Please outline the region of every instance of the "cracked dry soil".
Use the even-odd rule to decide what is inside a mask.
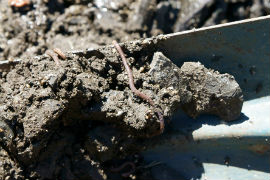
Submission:
[[[121,174],[111,173],[110,168],[115,160],[127,157],[138,158],[136,154],[145,148],[144,143],[159,131],[159,121],[152,108],[149,104],[133,94],[128,86],[128,77],[117,51],[111,46],[106,46],[98,49],[67,54],[67,59],[57,66],[51,58],[45,55],[23,60],[9,71],[1,73],[0,85],[0,157],[1,163],[0,178],[5,179],[106,179],[121,178]],[[148,41],[148,48],[143,48],[143,41],[136,41],[136,43],[127,43],[122,46],[133,73],[135,85],[139,90],[151,97],[163,112],[165,120],[169,119],[177,109],[181,108],[190,116],[194,118],[203,113],[214,114],[227,121],[236,119],[240,114],[243,102],[243,96],[240,88],[233,76],[208,69],[198,62],[186,62],[179,68],[160,52],[156,52],[153,41]],[[136,176],[151,179],[151,173],[140,173]],[[137,158],[137,163],[141,163]]]

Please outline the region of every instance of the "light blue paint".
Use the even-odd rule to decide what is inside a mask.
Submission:
[[[178,172],[182,176],[189,179],[194,178],[203,179],[207,176],[207,180],[230,180],[247,179],[270,180],[270,164],[269,160],[270,152],[270,137],[270,122],[269,118],[270,100],[270,96],[245,102],[243,106],[243,113],[246,115],[245,120],[241,120],[227,124],[221,124],[215,116],[203,116],[195,120],[188,118],[181,120],[182,124],[179,123],[179,114],[183,117],[185,116],[180,112],[172,121],[173,130],[163,137],[167,141],[161,141],[162,143],[149,149],[143,153],[144,157],[147,161],[159,161],[166,164],[166,171]],[[258,146],[269,147],[268,151],[262,153],[258,153],[253,149]],[[191,140],[186,140],[185,135],[193,134]],[[225,165],[226,157],[229,157],[229,166]],[[188,129],[198,128],[190,132]],[[157,173],[155,178],[160,179]],[[202,124],[200,128],[198,124]],[[190,122],[188,124],[183,122]]]
[[[175,114],[172,121],[167,127],[167,132],[159,138],[149,141],[148,148],[143,154],[146,161],[161,161],[163,165],[152,167],[152,172],[155,179],[179,179],[181,176],[187,179],[228,180],[250,179],[259,180],[270,180],[270,174],[270,67],[270,16],[264,17],[205,28],[168,35],[168,38],[158,43],[159,50],[180,66],[184,61],[200,61],[208,68],[212,68],[221,72],[226,72],[234,75],[243,90],[245,102],[243,106],[241,117],[236,121],[226,123],[214,116],[202,115],[195,120],[189,117],[180,111]],[[256,71],[254,75],[250,73],[250,67],[255,67]],[[258,90],[260,84],[262,88]],[[228,161],[228,166],[224,163]]]

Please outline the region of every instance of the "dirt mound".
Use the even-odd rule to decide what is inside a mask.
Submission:
[[[139,152],[144,149],[144,141],[159,134],[159,120],[152,106],[133,94],[128,85],[128,77],[116,50],[111,46],[93,50],[67,54],[67,60],[62,60],[59,66],[47,55],[23,60],[9,72],[2,73],[0,97],[1,129],[1,140],[3,156],[9,155],[10,159],[5,161],[5,167],[1,173],[3,177],[14,177],[45,178],[52,179],[56,178],[65,179],[104,179],[111,174],[110,167],[113,160]],[[147,49],[142,49],[142,42],[138,41],[137,44],[126,44],[123,48],[132,69],[136,87],[145,94],[153,99],[163,113],[165,120],[168,120],[177,109],[182,107],[190,116],[195,117],[202,113],[209,113],[217,115],[226,120],[233,120],[239,116],[243,102],[241,89],[232,76],[227,74],[220,74],[215,71],[206,69],[202,64],[194,62],[186,63],[180,68],[175,65],[160,52],[154,52],[154,44]]]

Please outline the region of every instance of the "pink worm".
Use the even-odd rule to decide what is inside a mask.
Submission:
[[[58,48],[54,48],[53,51],[58,54],[61,58],[65,60],[66,58],[65,54],[59,49]]]
[[[57,54],[56,54],[51,50],[46,50],[45,54],[49,55],[55,62],[59,67],[61,63],[57,56]]]
[[[164,119],[162,113],[158,110],[157,109],[152,99],[143,93],[141,92],[135,87],[134,82],[132,70],[130,68],[127,62],[127,60],[122,50],[122,49],[119,44],[115,41],[112,42],[115,47],[119,53],[121,57],[123,63],[128,74],[129,80],[129,84],[131,91],[135,94],[148,102],[151,106],[155,108],[155,111],[158,115],[160,122],[160,133],[162,133],[164,129],[165,125],[164,123]]]

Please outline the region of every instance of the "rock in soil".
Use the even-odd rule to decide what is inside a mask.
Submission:
[[[190,116],[195,118],[200,114],[204,113],[217,115],[222,119],[226,121],[231,121],[237,119],[240,115],[243,103],[243,96],[242,91],[238,84],[232,75],[226,74],[221,74],[217,71],[205,68],[201,63],[197,62],[198,63],[190,62],[185,62],[181,68],[181,76],[186,85],[186,88],[192,92],[192,96],[191,101],[186,104],[182,104],[183,110]]]

